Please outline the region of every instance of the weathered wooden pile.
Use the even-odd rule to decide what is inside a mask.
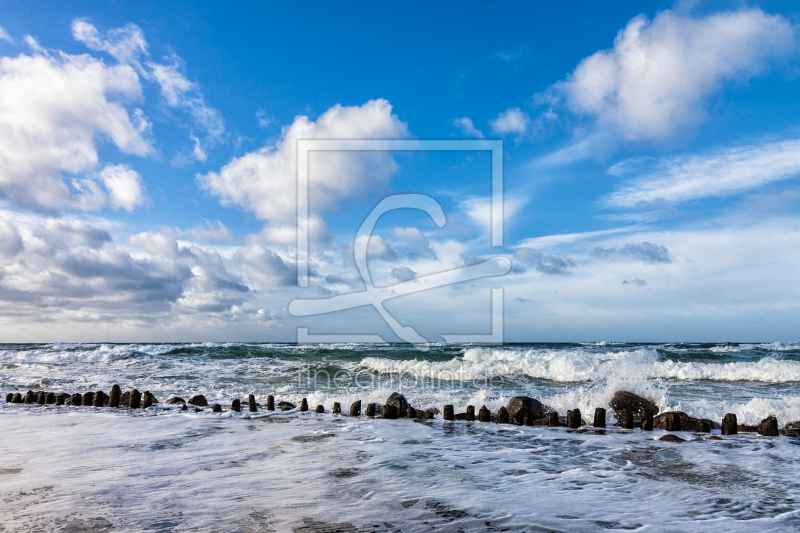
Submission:
[[[712,429],[719,429],[722,435],[735,435],[740,432],[751,432],[766,436],[800,436],[800,422],[789,423],[780,431],[775,416],[766,417],[758,426],[739,425],[735,414],[727,413],[720,424],[707,419],[698,419],[681,412],[669,412],[658,414],[658,409],[653,403],[630,392],[621,391],[615,394],[610,403],[619,429],[650,431],[660,429],[672,432],[691,431],[698,433],[710,433]],[[564,427],[575,430],[600,432],[606,429],[606,408],[595,408],[592,424],[583,419],[580,409],[569,410],[563,417],[555,410],[530,397],[516,396],[493,414],[484,404],[476,414],[474,405],[468,405],[465,413],[455,413],[454,405],[445,405],[441,411],[443,421],[491,422],[529,426]],[[25,394],[8,392],[6,396],[6,403],[29,405],[81,406],[138,409],[146,409],[160,403],[150,391],[140,392],[137,388],[123,393],[118,385],[114,385],[109,394],[99,391],[72,394],[30,390]],[[441,412],[436,408],[423,410],[412,407],[403,395],[395,392],[388,397],[385,404],[368,403],[363,412],[363,416],[390,419],[404,418],[422,420],[432,420]],[[250,394],[246,402],[235,398],[229,407],[230,411],[241,412],[244,405],[251,414],[259,409],[308,412],[309,406],[306,398],[302,399],[299,407],[288,401],[275,402],[274,396],[268,395],[266,405],[257,404],[254,394]],[[205,396],[199,394],[190,397],[188,401],[178,397],[169,398],[165,403],[185,412],[191,407],[198,413],[210,406]],[[358,400],[350,404],[349,417],[362,417],[362,401]],[[676,442],[684,441],[676,435],[665,435],[660,439]],[[331,413],[342,415],[340,402],[334,402]],[[223,409],[221,403],[210,405],[212,413],[221,413]],[[315,413],[322,414],[327,412],[323,404],[315,407]]]

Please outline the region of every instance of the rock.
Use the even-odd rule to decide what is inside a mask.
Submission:
[[[82,406],[92,406],[94,402],[94,393],[90,392],[88,392],[83,395],[82,400]]]
[[[681,422],[679,413],[675,412],[665,413],[665,430],[670,431],[681,431]]]
[[[142,409],[146,409],[152,406],[153,404],[153,400],[152,402],[153,397],[149,391],[145,391],[142,395]]]
[[[659,438],[658,440],[662,441],[673,442],[677,443],[680,442],[685,442],[685,440],[678,436],[673,434],[668,434]]]
[[[141,402],[142,396],[138,389],[133,389],[135,390],[131,391],[129,402],[129,407],[132,409],[138,409],[142,406]]]
[[[316,413],[319,414],[324,414],[325,412],[324,406],[322,405],[318,405],[316,408]]]
[[[46,394],[45,399],[45,404],[55,404],[56,400],[56,396],[54,392],[50,392]]]
[[[249,412],[257,412],[257,405],[254,394],[250,394],[248,397],[248,408]]]
[[[396,419],[399,417],[399,413],[397,407],[393,405],[386,404],[382,406],[381,413],[382,418],[387,419]]]
[[[202,412],[203,410],[203,409],[199,407],[195,407],[194,410],[194,412]]]
[[[710,433],[711,429],[710,425],[707,421],[703,420],[701,420],[698,427],[697,432],[700,433]]]
[[[145,394],[146,395],[148,396],[152,405],[160,404],[159,403],[159,402],[155,396],[154,395],[154,394],[149,391],[146,391]]]
[[[109,396],[109,408],[119,408],[122,394],[121,393],[121,389],[119,385],[116,384],[112,386],[111,392]]]
[[[632,430],[634,426],[633,421],[633,414],[630,410],[624,409],[620,411],[616,411],[620,414],[619,424],[622,429]]]
[[[332,414],[341,414],[341,406],[339,402],[334,402],[332,412]]]
[[[535,419],[545,417],[545,408],[541,402],[532,398],[524,396],[516,396],[511,398],[506,407],[510,419],[516,423],[522,425],[525,416],[530,416]]]
[[[534,424],[534,419],[529,415],[524,418],[523,423],[524,426],[533,426]]]
[[[58,406],[63,406],[69,398],[70,397],[66,394],[64,393],[60,393],[56,395],[55,400],[55,405]]]
[[[606,409],[597,407],[595,410],[593,425],[593,427],[600,428],[606,428]]]
[[[577,409],[569,410],[567,412],[567,428],[575,429],[580,427],[582,424],[582,419],[580,410],[576,408]]]
[[[213,413],[220,413],[222,412],[222,408],[220,404],[219,405],[218,403],[213,405],[212,410]]]
[[[790,430],[800,429],[800,421],[794,421],[796,422],[791,422],[785,425],[783,429]]]
[[[232,402],[230,409],[231,411],[240,412],[241,408],[240,401],[239,399],[234,399]]]
[[[449,404],[444,406],[443,411],[443,420],[448,421],[453,421],[454,419],[454,406]]]
[[[361,412],[361,400],[357,400],[351,404],[350,410],[349,412],[349,416],[354,417],[356,417],[360,416]]]
[[[46,394],[44,391],[40,391],[37,395],[36,403],[40,405],[44,405],[46,402]]]
[[[6,403],[12,403],[13,397],[14,397],[14,393],[7,393],[6,398]]]
[[[23,402],[23,398],[21,394],[22,393],[14,393],[12,398],[11,403],[18,404],[24,403]]]
[[[715,436],[711,436],[706,440],[724,440],[724,439],[718,436],[714,435]]]
[[[365,416],[370,417],[372,417],[376,416],[376,405],[373,403],[371,403],[367,405],[365,412]]]
[[[547,421],[547,426],[550,427],[557,427],[561,425],[559,419],[558,413],[555,411],[553,411],[548,414]]]
[[[654,418],[654,428],[658,429],[662,429],[670,431],[699,431],[702,421],[708,423],[711,429],[720,429],[720,424],[707,419],[700,419],[688,416],[686,413],[674,411],[660,414]],[[680,428],[670,430],[667,426],[667,417],[673,413],[676,414],[678,418],[677,426],[672,426]]]
[[[308,403],[306,398],[302,398],[301,403],[299,410],[301,412],[307,412],[308,410]]]
[[[435,413],[434,411],[429,409],[425,413],[425,418],[428,420],[433,420],[435,417]]]
[[[30,390],[25,394],[23,401],[24,404],[31,404],[36,403],[37,399],[37,395],[32,392],[34,391]]]
[[[73,406],[81,406],[82,404],[82,395],[79,393],[74,393],[70,398],[70,405]]]
[[[172,405],[185,404],[186,402],[185,400],[179,397],[171,397],[173,398],[169,398],[166,402],[167,405]]]
[[[475,407],[472,405],[468,405],[466,409],[466,416],[465,420],[468,421],[475,421]]]
[[[643,409],[643,416],[641,422],[640,421],[642,431],[652,431],[654,422],[654,412],[650,409]]]
[[[407,414],[407,418],[412,419],[418,418],[417,417],[417,413],[416,409],[410,406],[408,406],[406,416]]]
[[[182,411],[186,411],[188,410],[188,406],[186,404],[182,404],[182,405],[180,409]]]
[[[94,400],[92,405],[95,407],[103,407],[104,393],[101,391],[97,391],[99,392],[95,393]]]
[[[286,411],[297,408],[296,407],[296,405],[290,402],[286,401],[282,401],[278,403],[277,407],[282,411]]]
[[[738,432],[737,416],[732,413],[727,413],[724,417],[722,422],[721,429],[721,435],[736,435]]]
[[[758,427],[758,433],[763,436],[777,436],[779,435],[777,419],[773,416],[769,416],[762,420]]]
[[[271,411],[275,411],[275,407],[274,396],[270,395],[269,395],[267,399],[267,410]]]
[[[386,405],[390,405],[396,408],[398,412],[398,417],[406,417],[406,411],[408,407],[408,403],[404,395],[397,392],[393,392],[387,399],[385,403]]]
[[[509,414],[507,408],[504,406],[498,410],[497,417],[497,424],[505,424],[509,423],[510,419]]]
[[[739,424],[737,427],[738,432],[741,433],[757,433],[758,431],[758,426],[747,425],[743,424]]]
[[[200,407],[205,407],[209,405],[205,396],[201,394],[192,396],[187,403]]]
[[[484,404],[479,411],[478,416],[479,421],[482,422],[490,422],[491,416],[490,412]]]
[[[616,420],[621,420],[621,411],[626,410],[635,418],[642,419],[644,409],[651,409],[656,415],[659,410],[655,404],[633,393],[625,391],[619,391],[611,398],[610,405],[615,414]]]

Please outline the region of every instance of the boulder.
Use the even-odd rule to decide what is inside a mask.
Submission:
[[[626,409],[635,419],[642,419],[644,409],[651,409],[656,415],[659,411],[655,404],[633,393],[625,391],[619,391],[615,393],[610,402],[610,406],[615,413],[615,418],[621,421],[621,412]]]
[[[701,420],[698,426],[697,432],[700,433],[710,433],[711,430],[710,425],[707,421],[703,420]]]
[[[360,416],[361,412],[361,400],[357,400],[351,404],[350,410],[349,412],[349,416],[354,417],[356,417]]]
[[[758,426],[739,424],[737,427],[737,431],[740,433],[757,433],[758,431]]]
[[[683,412],[666,412],[654,417],[653,428],[671,431],[700,431],[703,422],[707,423],[711,429],[721,429],[720,424],[707,419],[700,419],[692,417]],[[673,414],[677,415],[677,422],[672,427],[677,429],[669,429],[667,419]]]
[[[435,417],[435,411],[431,409],[427,409],[429,410],[425,411],[425,419],[428,420],[433,420]]]
[[[382,406],[381,413],[381,417],[385,419],[396,419],[399,417],[399,413],[397,407],[393,405],[386,404]]]
[[[506,407],[510,420],[522,426],[525,416],[530,416],[534,419],[543,418],[546,413],[545,406],[537,400],[526,396],[516,396],[511,398]]]
[[[166,402],[167,405],[171,405],[184,404],[187,402],[185,400],[179,397],[171,397],[173,398],[169,398]]]
[[[398,417],[406,417],[406,412],[408,407],[408,403],[405,397],[401,394],[397,392],[393,392],[387,399],[385,403],[387,405],[393,406],[398,412]]]
[[[290,402],[286,401],[282,401],[278,403],[277,407],[282,411],[286,411],[297,408],[296,407],[296,405]]]
[[[119,385],[116,384],[112,386],[111,392],[109,396],[109,404],[108,404],[110,408],[118,408],[120,405],[122,393],[121,394],[121,389]]]
[[[205,407],[209,405],[205,396],[201,394],[192,396],[187,403],[194,405],[198,407]]]
[[[758,433],[763,436],[779,436],[778,424],[777,419],[773,416],[769,416],[762,420],[758,427]]]
[[[685,440],[678,436],[673,434],[668,434],[659,438],[658,440],[663,441],[679,443],[680,442],[685,442]]]

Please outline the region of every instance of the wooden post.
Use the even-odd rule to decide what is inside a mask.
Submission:
[[[109,397],[109,408],[118,408],[120,404],[121,394],[121,389],[119,385],[115,384],[112,387]]]
[[[567,415],[567,427],[573,429],[579,428],[582,424],[581,411],[577,408],[572,410],[568,410]]]
[[[500,424],[505,424],[509,423],[509,415],[507,410],[505,406],[504,406],[499,409],[497,416],[497,423]]]
[[[57,406],[61,406],[65,405],[66,399],[68,398],[68,394],[60,393],[56,395],[55,404]]]
[[[353,417],[357,417],[360,416],[361,412],[361,400],[357,400],[351,404],[349,416]]]
[[[454,421],[454,406],[452,405],[445,405],[443,409],[443,419],[446,421]]]
[[[633,415],[632,411],[626,409],[622,411],[621,416],[620,426],[624,429],[628,429],[633,430]]]
[[[367,405],[365,413],[365,416],[370,417],[375,417],[376,415],[376,405],[373,403],[371,403]]]
[[[93,404],[94,399],[94,395],[92,392],[88,392],[83,395],[82,400],[82,406],[92,406]]]
[[[44,405],[46,401],[46,393],[43,391],[39,391],[36,397],[36,403],[40,405]]]
[[[149,390],[145,391],[142,395],[142,409],[146,409],[152,406],[153,404],[152,397]]]
[[[724,417],[722,422],[721,431],[721,435],[734,435],[738,434],[738,429],[737,416],[732,413],[727,413]]]
[[[219,405],[218,403],[213,405],[212,410],[213,413],[220,413],[222,412],[222,408],[220,404]]]
[[[765,436],[778,436],[779,434],[777,419],[773,416],[769,416],[762,420],[758,427],[758,434]]]
[[[681,431],[681,425],[680,416],[676,413],[667,413],[665,418],[666,422],[666,431]]]
[[[485,405],[483,405],[479,411],[478,417],[480,422],[490,422],[491,420],[491,415],[489,410],[487,409]]]
[[[130,399],[129,408],[133,409],[137,409],[141,407],[141,394],[138,389],[134,389],[130,395]]]
[[[593,426],[597,428],[606,428],[606,409],[598,407],[595,410]]]
[[[6,403],[12,403],[13,399],[14,393],[7,393],[6,398]]]
[[[257,412],[257,405],[254,394],[250,394],[248,397],[248,408],[249,412]]]
[[[316,408],[316,413],[319,414],[324,414],[325,412],[324,406],[322,405],[318,405]]]
[[[407,408],[407,412],[406,415],[408,419],[416,419],[417,417],[417,410],[409,405]]]
[[[73,406],[81,406],[82,404],[82,396],[80,393],[76,393],[71,396],[70,401],[70,405]]]
[[[644,409],[642,418],[641,423],[641,429],[644,431],[653,431],[653,421],[654,413],[652,409]]]
[[[548,427],[556,427],[560,426],[560,423],[558,413],[555,411],[553,411],[548,414]]]
[[[308,403],[306,398],[302,398],[300,408],[299,406],[299,411],[302,412],[307,412],[308,410]]]
[[[95,407],[103,407],[104,399],[104,395],[103,391],[97,391],[94,398],[93,405]]]
[[[231,411],[240,412],[241,408],[241,403],[239,399],[238,398],[233,400],[230,409]]]
[[[267,410],[271,411],[275,411],[275,407],[274,396],[270,395],[269,395],[267,399]]]
[[[475,407],[472,405],[468,405],[466,409],[466,421],[475,421]]]
[[[45,404],[54,404],[56,401],[56,395],[52,392],[50,392],[46,394],[45,399]]]
[[[334,402],[332,412],[332,414],[340,414],[341,412],[341,406],[339,402]]]

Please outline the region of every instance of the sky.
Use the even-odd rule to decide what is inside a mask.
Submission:
[[[299,327],[313,335],[379,335],[388,342],[400,340],[385,316],[434,343],[444,334],[492,334],[492,288],[502,288],[502,332],[505,342],[647,342],[796,341],[800,314],[800,9],[796,2],[579,2],[566,5],[523,2],[284,3],[152,2],[2,2],[0,13],[0,342],[296,342]],[[486,140],[503,142],[503,244],[492,246],[492,156],[488,151],[324,151],[309,155],[308,284],[298,284],[298,140]],[[368,283],[390,297],[381,303],[304,317],[288,311],[291,301],[322,299],[366,291]],[[357,236],[360,226],[384,198],[407,193],[429,196],[443,212],[442,226],[417,205],[380,216],[371,236]],[[509,267],[488,277],[458,282],[459,270],[496,258]],[[360,272],[355,256],[366,247],[368,278]],[[425,276],[439,273],[440,287],[425,290]]]

